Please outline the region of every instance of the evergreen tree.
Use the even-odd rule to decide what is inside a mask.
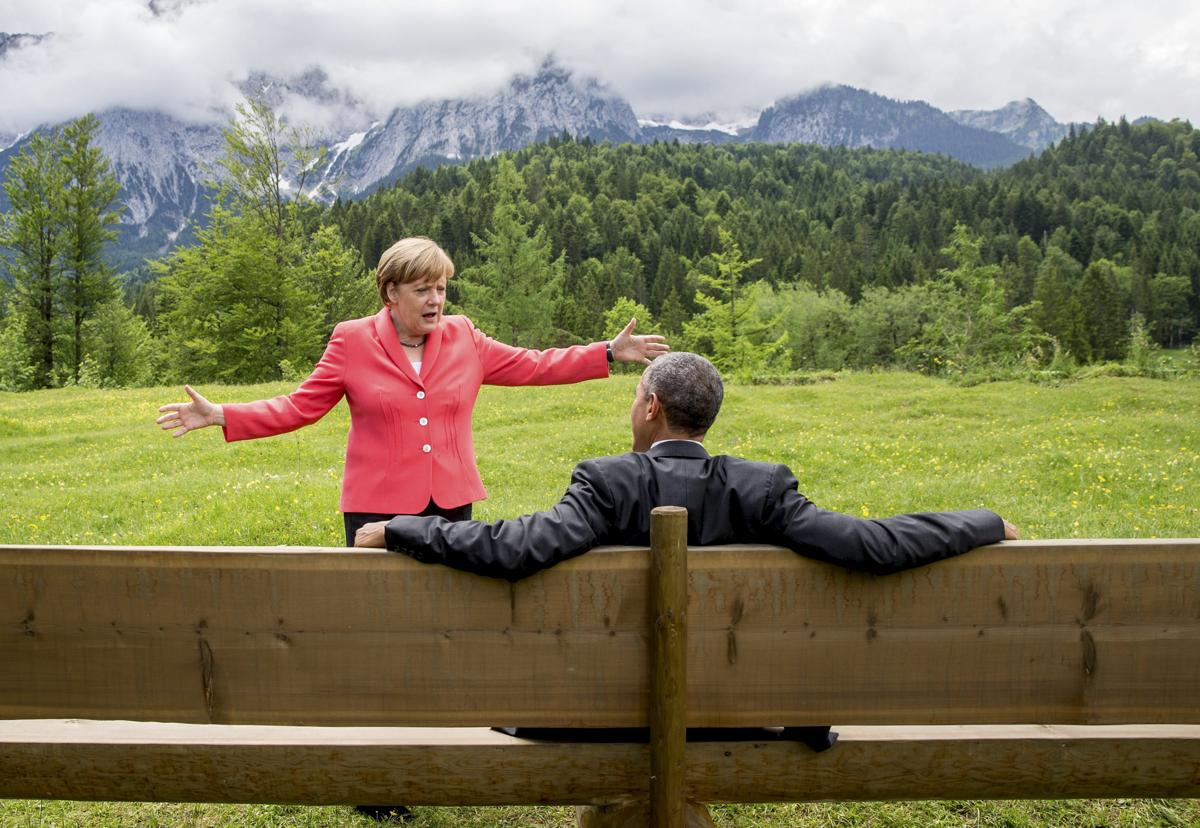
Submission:
[[[197,381],[255,382],[282,377],[283,365],[310,366],[320,353],[327,307],[310,292],[314,280],[306,256],[310,250],[303,220],[310,204],[304,193],[307,152],[292,146],[292,157],[298,159],[294,185],[289,185],[284,148],[288,141],[302,141],[303,136],[289,130],[263,103],[251,102],[238,107],[238,114],[225,132],[225,152],[219,164],[225,173],[205,228],[197,232],[197,245],[178,249],[154,267],[161,276],[158,319],[176,378]]]
[[[765,324],[755,318],[744,281],[744,273],[758,263],[759,259],[744,259],[739,245],[728,230],[720,228],[720,250],[710,255],[693,273],[702,289],[696,296],[696,301],[703,309],[701,313],[684,324],[683,338],[689,348],[708,355],[719,370],[735,375],[746,376],[770,366],[780,353],[786,341],[786,333],[771,340],[766,336],[773,324]]]
[[[850,322],[852,347],[848,355],[848,362],[852,367],[865,368],[877,366],[899,364],[912,368],[922,368],[919,364],[906,362],[898,353],[903,346],[917,337],[932,308],[927,283],[891,289],[882,286],[866,288],[859,302],[853,306]]]
[[[4,185],[11,207],[0,230],[0,245],[10,250],[7,269],[15,287],[12,316],[17,317],[28,348],[24,357],[29,360],[28,382],[30,387],[45,388],[56,384],[56,337],[62,327],[60,316],[64,268],[64,198],[68,177],[62,158],[60,132],[35,133],[21,151],[11,160]]]
[[[836,290],[817,291],[807,284],[782,286],[778,291],[765,286],[757,297],[759,318],[778,317],[787,336],[791,367],[798,369],[839,370],[845,367],[853,346],[851,320],[854,309],[847,296]]]
[[[21,391],[32,387],[33,367],[30,357],[29,344],[25,335],[24,318],[13,310],[12,291],[4,280],[0,278],[0,391]]]
[[[1039,328],[1058,342],[1060,346],[1075,357],[1085,359],[1075,305],[1071,302],[1073,290],[1081,271],[1079,264],[1068,254],[1056,246],[1051,246],[1037,269],[1033,293],[1032,319]]]
[[[482,329],[513,346],[538,348],[555,344],[559,337],[553,325],[554,313],[564,277],[564,258],[553,256],[550,241],[544,227],[540,226],[531,234],[529,222],[521,217],[529,211],[529,202],[524,198],[521,178],[510,160],[501,158],[494,184],[496,199],[490,228],[473,240],[482,262],[463,271],[459,285],[464,309]]]
[[[79,384],[91,387],[125,387],[147,385],[155,378],[157,347],[145,322],[116,297],[95,307],[86,324],[85,330],[86,354],[81,366]]]
[[[681,333],[688,317],[677,290],[673,286],[663,301],[659,316],[664,333],[674,336]]]
[[[117,293],[111,270],[103,261],[102,254],[105,243],[116,239],[116,232],[110,228],[118,221],[121,209],[111,209],[121,188],[108,160],[92,142],[100,123],[92,114],[68,124],[62,135],[63,163],[68,182],[63,194],[64,272],[63,309],[69,316],[71,335],[70,370],[73,381],[78,384],[84,355],[84,325],[96,312],[98,307],[114,298]]]
[[[1078,311],[1083,358],[1091,361],[1122,360],[1128,344],[1127,322],[1129,318],[1128,293],[1121,280],[1128,280],[1128,270],[1103,259],[1092,263],[1086,268],[1073,297]]]
[[[952,269],[945,269],[927,286],[929,301],[928,315],[917,335],[897,350],[899,357],[914,359],[921,368],[932,373],[956,373],[1021,364],[1034,350],[1039,340],[1025,305],[1009,309],[998,279],[1000,267],[982,264],[980,239],[972,235],[966,226],[960,224],[955,228],[950,244],[942,251],[956,266]]]
[[[1188,300],[1191,295],[1189,280],[1185,277],[1159,273],[1149,280],[1148,286],[1149,302],[1145,312],[1150,329],[1159,343],[1167,347],[1181,347],[1196,331],[1196,323],[1188,306]]]
[[[298,286],[313,298],[321,312],[319,323],[321,340],[327,340],[335,327],[341,321],[369,315],[379,309],[380,303],[373,272],[365,272],[355,251],[346,245],[336,227],[326,226],[320,228],[305,240],[304,251],[298,263]]]

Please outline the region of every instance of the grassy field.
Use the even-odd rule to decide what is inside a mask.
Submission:
[[[1026,538],[1200,536],[1200,382],[1105,377],[1056,387],[1004,382],[964,388],[909,373],[849,374],[830,382],[791,387],[731,386],[722,415],[707,441],[711,450],[788,463],[801,481],[801,491],[822,506],[868,517],[915,510],[990,507],[1020,526]],[[341,545],[342,529],[336,506],[348,416],[341,406],[316,425],[279,438],[226,445],[215,428],[173,440],[153,424],[158,404],[183,397],[180,389],[100,391],[67,389],[20,395],[0,393],[0,543]],[[491,498],[475,509],[486,520],[544,508],[559,498],[575,461],[628,449],[628,411],[636,379],[625,376],[577,386],[539,389],[484,389],[476,413],[476,449]],[[713,809],[721,826],[914,825],[1199,825],[1200,801],[1117,801],[1091,802],[978,802],[730,807]],[[0,801],[0,825],[190,825],[301,826],[370,824],[349,809],[270,806],[146,805]],[[573,825],[569,808],[419,808],[419,824],[433,826]],[[289,385],[201,388],[214,401],[241,401],[288,391]]]

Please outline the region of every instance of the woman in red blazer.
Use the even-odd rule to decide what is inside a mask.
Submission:
[[[610,361],[647,362],[669,349],[662,336],[633,336],[634,320],[611,342],[540,351],[511,347],[485,336],[464,316],[443,316],[446,286],[455,268],[440,246],[425,237],[398,241],[382,255],[377,270],[377,284],[384,307],[375,316],[339,323],[312,374],[291,394],[250,403],[215,405],[186,385],[190,402],[163,405],[157,423],[177,437],[197,428],[220,424],[228,441],[257,438],[288,432],[316,421],[345,396],[351,415],[340,507],[344,515],[348,547],[360,525],[404,514],[438,514],[454,519],[470,518],[472,503],[487,496],[475,464],[471,420],[480,385],[536,385],[563,384],[608,376]]]

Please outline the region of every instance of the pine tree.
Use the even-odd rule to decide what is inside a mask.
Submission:
[[[523,183],[510,158],[501,158],[493,186],[496,196],[490,228],[481,236],[475,234],[474,242],[482,263],[462,271],[459,287],[463,296],[462,305],[482,329],[511,345],[522,347],[547,347],[558,339],[553,322],[564,276],[563,256],[553,257],[550,241],[544,227],[540,226],[531,234],[529,221],[522,217],[531,210],[523,192]]]
[[[929,308],[919,334],[896,350],[899,357],[913,360],[918,367],[933,373],[956,373],[1019,364],[1041,344],[1028,317],[1028,306],[1008,307],[998,279],[1000,268],[996,265],[984,265],[981,255],[981,240],[972,234],[964,224],[955,226],[949,245],[941,252],[955,264],[954,268],[941,270],[936,278],[927,285]]]
[[[30,367],[28,382],[34,389],[56,385],[56,337],[60,329],[61,295],[63,283],[64,195],[68,178],[62,159],[60,133],[55,130],[47,133],[36,133],[10,163],[4,185],[11,207],[0,230],[0,244],[11,252],[6,266],[15,286],[13,315],[19,317],[28,348],[26,354]]]
[[[1040,329],[1058,341],[1060,347],[1080,359],[1086,359],[1085,345],[1081,339],[1074,306],[1071,301],[1072,291],[1082,269],[1072,257],[1056,246],[1051,244],[1038,268],[1033,293],[1032,319]]]
[[[219,164],[225,173],[205,228],[197,232],[197,246],[178,249],[153,267],[161,274],[159,323],[170,354],[170,364],[180,379],[252,382],[281,378],[284,361],[293,368],[311,365],[320,353],[325,307],[311,294],[311,271],[306,270],[307,236],[304,225],[305,211],[311,207],[305,193],[309,154],[302,149],[303,135],[289,129],[260,101],[238,106],[237,115],[225,132],[225,152]],[[284,147],[294,160],[294,168],[289,164]]]
[[[64,280],[62,306],[70,318],[71,339],[70,368],[73,381],[78,385],[84,354],[84,326],[102,304],[114,299],[117,293],[110,267],[103,262],[102,254],[105,243],[116,239],[116,232],[109,228],[119,220],[120,208],[110,210],[121,188],[108,160],[92,141],[100,124],[94,115],[88,115],[69,124],[62,133],[63,163],[67,177],[63,208],[64,236]]]
[[[786,333],[773,340],[767,339],[767,330],[775,325],[757,321],[752,312],[753,308],[746,295],[747,287],[743,284],[745,272],[758,263],[761,259],[744,259],[739,244],[727,230],[719,228],[720,249],[712,254],[693,273],[701,288],[695,299],[702,309],[701,313],[683,325],[684,341],[693,349],[708,354],[717,368],[725,372],[745,376],[767,367],[780,353],[786,341]]]
[[[1101,259],[1089,265],[1075,290],[1073,298],[1079,308],[1081,332],[1084,344],[1084,355],[1086,359],[1098,361],[1123,359],[1128,345],[1127,332],[1127,321],[1129,316],[1127,292],[1121,284],[1122,276],[1128,277],[1128,269],[1118,267],[1108,260]]]

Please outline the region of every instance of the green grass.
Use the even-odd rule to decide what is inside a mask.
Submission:
[[[1058,387],[1003,382],[964,388],[910,373],[846,374],[835,381],[806,386],[730,386],[724,411],[707,442],[711,450],[788,463],[806,495],[824,507],[872,517],[914,510],[990,507],[1020,526],[1026,538],[1200,536],[1200,382],[1101,377]],[[182,398],[180,389],[101,391],[64,389],[20,395],[0,393],[0,542],[71,544],[341,545],[343,528],[336,508],[348,415],[343,405],[313,427],[271,439],[226,445],[215,428],[173,440],[153,424],[158,404]],[[491,498],[475,509],[486,520],[544,508],[559,498],[578,459],[628,449],[628,413],[636,378],[624,377],[556,389],[484,389],[476,411],[476,449]],[[1131,826],[1200,824],[1200,801],[986,802],[715,807],[721,826],[916,825],[1029,826],[1038,825]],[[370,824],[345,807],[173,805],[0,801],[0,825],[191,825],[298,826]],[[570,808],[419,808],[421,826],[572,825]],[[238,401],[287,392],[290,385],[202,388],[215,401]]]

